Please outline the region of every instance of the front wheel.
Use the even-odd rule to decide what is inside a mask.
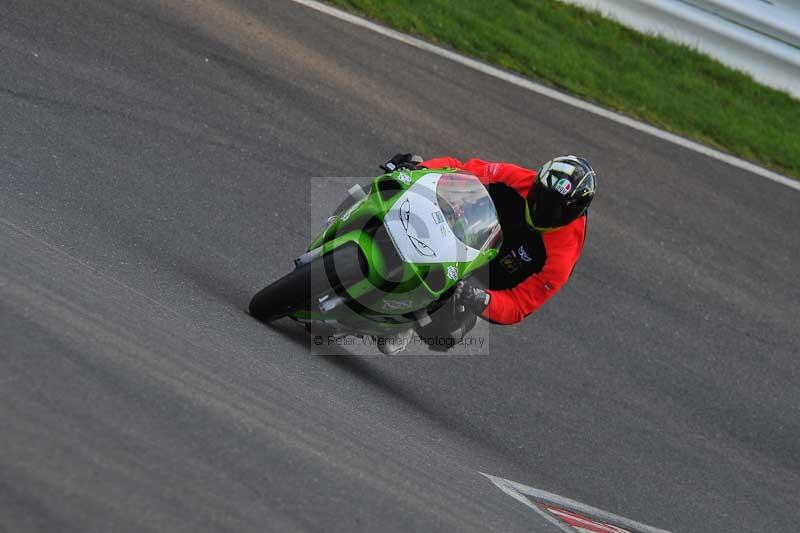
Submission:
[[[249,311],[252,316],[263,322],[268,323],[284,317],[294,312],[315,309],[318,304],[317,298],[323,294],[332,290],[338,291],[345,287],[349,287],[365,278],[368,273],[366,259],[357,245],[348,244],[331,251],[301,266],[258,292],[250,301]]]

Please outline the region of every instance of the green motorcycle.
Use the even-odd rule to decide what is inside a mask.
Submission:
[[[295,270],[256,293],[249,304],[250,315],[268,323],[286,316],[309,325],[320,325],[343,334],[382,336],[406,329],[429,326],[431,315],[447,302],[457,283],[495,258],[503,239],[496,209],[486,189],[474,175],[452,169],[401,170],[375,177],[368,192],[357,185],[350,189],[351,203],[329,219],[326,227],[295,262]]]

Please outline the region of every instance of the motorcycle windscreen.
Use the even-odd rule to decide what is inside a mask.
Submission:
[[[451,173],[442,175],[437,184],[437,198],[440,209],[446,221],[456,238],[471,248],[479,250],[500,246],[502,239],[498,217],[494,204],[486,189],[474,175],[462,173]]]
[[[384,224],[402,259],[406,262],[425,264],[455,262],[471,262],[479,256],[482,250],[499,242],[501,236],[499,223],[495,209],[488,192],[475,176],[461,173],[445,174],[432,172],[419,178],[404,194],[399,197],[384,217]]]

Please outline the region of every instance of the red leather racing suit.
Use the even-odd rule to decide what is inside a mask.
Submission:
[[[492,162],[474,159],[463,162],[451,157],[440,157],[423,162],[422,166],[433,169],[440,168],[456,168],[475,174],[486,187],[495,203],[503,233],[503,244],[497,257],[487,267],[475,272],[475,276],[485,283],[491,296],[489,305],[482,314],[483,318],[499,324],[513,324],[521,321],[541,306],[567,282],[581,254],[586,234],[587,218],[585,214],[563,227],[545,232],[536,231],[526,222],[525,205],[532,184],[536,178],[536,172],[513,164]]]

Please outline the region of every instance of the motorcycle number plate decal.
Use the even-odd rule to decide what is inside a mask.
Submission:
[[[427,264],[437,263],[468,262],[473,260],[480,254],[479,250],[470,247],[456,238],[451,230],[443,213],[437,204],[437,186],[441,173],[430,173],[419,178],[397,201],[384,218],[384,225],[400,256],[407,262]]]

